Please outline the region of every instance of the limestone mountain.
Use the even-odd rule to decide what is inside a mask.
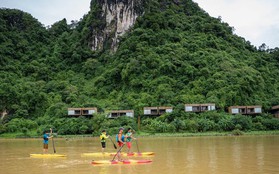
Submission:
[[[91,40],[89,44],[92,50],[97,50],[104,49],[104,47],[109,48],[114,51],[116,51],[119,41],[119,37],[123,36],[131,27],[135,24],[137,17],[142,15],[144,11],[144,0],[91,0],[91,10],[89,14],[86,19],[90,21],[89,25],[90,31],[89,36]]]
[[[278,48],[266,50],[257,48],[243,38],[236,35],[233,28],[219,18],[210,17],[207,13],[191,0],[91,0],[90,11],[77,23],[70,25],[63,19],[46,29],[35,19],[31,15],[18,10],[0,9],[0,54],[1,58],[0,63],[0,109],[10,115],[9,119],[16,118],[35,118],[45,116],[53,118],[59,118],[65,116],[65,110],[69,107],[95,106],[101,111],[109,109],[134,109],[137,114],[141,114],[143,106],[178,106],[187,103],[197,103],[214,102],[219,109],[223,110],[232,105],[261,105],[266,109],[279,102],[279,75]]]
[[[231,105],[251,105],[258,104],[267,107],[276,102],[278,95],[278,84],[273,80],[278,78],[278,62],[270,57],[273,50],[264,51],[259,50],[248,41],[234,34],[234,29],[219,18],[211,17],[195,3],[190,0],[151,0],[142,2],[140,12],[128,21],[134,21],[134,17],[138,16],[133,26],[130,22],[126,35],[121,35],[118,50],[112,55],[103,54],[93,60],[97,63],[102,65],[93,72],[95,76],[94,81],[93,95],[99,98],[112,96],[111,100],[121,103],[123,108],[135,106],[139,108],[143,105],[176,105],[180,103],[202,102],[213,102],[223,109]],[[115,37],[116,25],[114,30],[106,30],[109,23],[102,19],[106,17],[93,18],[89,15],[87,19],[92,19],[87,25],[101,29],[102,33],[112,32],[112,38],[103,39],[102,49],[110,50]],[[90,15],[99,10],[98,14],[103,14],[107,6],[114,7],[115,3],[108,4],[112,1],[92,1]],[[123,5],[122,9],[132,8],[131,4],[127,3],[132,1],[113,1]],[[98,18],[103,25],[95,25]],[[120,10],[116,16],[122,16]],[[93,42],[99,40],[94,37]]]

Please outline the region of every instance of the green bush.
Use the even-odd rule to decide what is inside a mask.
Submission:
[[[261,130],[266,130],[266,127],[260,122],[255,122],[257,123],[253,123],[253,125],[252,129],[254,130],[263,131]]]
[[[198,129],[199,132],[203,132],[210,131],[214,130],[215,126],[215,123],[212,121],[207,119],[201,118],[199,119],[197,119]]]
[[[241,125],[240,124],[236,124],[235,126],[235,130],[242,130],[243,129]]]
[[[161,133],[174,132],[176,131],[176,128],[174,124],[173,123],[169,124],[165,122],[159,121],[155,119],[147,119],[142,122],[142,129],[144,129],[144,130],[152,133],[159,132]]]
[[[241,127],[240,131],[241,130],[251,130],[252,126],[253,126],[251,117],[242,115],[238,115],[234,116],[232,120],[235,126],[236,125],[240,125]]]
[[[29,130],[33,129],[35,130],[38,126],[36,122],[28,119],[18,118],[14,118],[16,119],[13,119],[7,123],[5,124],[6,130],[6,131],[11,133],[14,132],[18,132],[22,131],[23,128],[29,129]]]
[[[232,135],[236,135],[237,136],[245,134],[241,131],[242,130],[237,129],[236,129],[232,131]]]
[[[265,119],[262,124],[268,129],[266,130],[279,130],[279,119],[275,118],[271,118],[273,119]]]
[[[233,122],[232,117],[228,117],[230,116],[222,118],[218,121],[217,125],[218,123],[218,129],[221,131],[232,131],[234,128],[235,127]]]
[[[79,133],[81,134],[85,134],[88,130],[88,126],[86,125],[82,125],[79,129]]]
[[[199,126],[199,124],[194,120],[187,120],[185,121],[187,128],[187,130],[193,133],[198,132]]]
[[[22,133],[25,135],[27,135],[28,131],[29,130],[25,127],[22,128]]]
[[[5,131],[6,133],[6,128],[1,122],[0,125],[0,134],[4,133]]]
[[[187,128],[185,122],[182,120],[177,118],[176,117],[172,123],[171,123],[174,127],[177,132],[186,130]]]

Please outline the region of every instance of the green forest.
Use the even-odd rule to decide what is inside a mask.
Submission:
[[[50,27],[46,27],[28,13],[19,10],[0,8],[0,112],[7,112],[6,116],[2,117],[0,121],[0,134],[16,134],[26,136],[35,136],[42,135],[43,130],[51,128],[60,135],[77,134],[87,134],[98,135],[102,129],[106,129],[110,133],[116,133],[119,127],[131,127],[137,131],[137,117],[141,115],[141,124],[140,131],[153,133],[160,132],[172,133],[176,132],[239,131],[279,130],[279,119],[273,117],[268,111],[273,105],[279,105],[279,48],[269,48],[265,43],[257,47],[234,33],[234,28],[220,18],[212,17],[191,0],[181,0],[179,4],[172,0],[144,0],[144,15],[138,17],[134,26],[121,38],[117,51],[113,52],[106,45],[103,50],[92,51],[89,45],[91,38],[92,27],[105,25],[103,20],[99,18],[100,8],[96,0],[91,0],[90,11],[79,21],[73,21],[69,25],[65,19],[56,22]],[[227,107],[236,105],[261,105],[263,109],[263,114],[255,116],[232,115],[227,112]],[[215,103],[218,111],[212,111],[199,114],[193,113],[186,113],[183,108],[185,103]],[[97,107],[99,112],[90,118],[82,117],[75,118],[67,116],[67,108]],[[149,117],[143,116],[143,107],[150,106],[174,106],[174,112],[155,117]],[[109,120],[106,116],[108,110],[131,109],[135,111],[135,118],[121,117]]]

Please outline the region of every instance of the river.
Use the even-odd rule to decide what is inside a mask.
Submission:
[[[99,138],[94,137],[90,138],[71,138],[67,139],[63,138],[59,139],[55,138],[54,145],[58,154],[66,154],[67,158],[31,158],[30,153],[42,153],[42,139],[0,139],[0,173],[3,174],[100,174],[121,174],[125,173],[140,174],[148,173],[161,174],[241,174],[279,174],[279,136],[218,136],[216,137],[139,137],[136,144],[135,140],[132,145],[133,152],[141,151],[155,152],[155,156],[145,157],[125,157],[125,159],[151,159],[152,163],[148,164],[120,165],[105,165],[95,166],[91,164],[92,160],[110,159],[113,157],[82,157],[80,154],[90,152],[100,152],[101,148]],[[116,152],[110,140],[108,139],[106,152]],[[49,153],[53,153],[52,141],[50,139],[49,148]],[[127,151],[126,146],[122,150]]]

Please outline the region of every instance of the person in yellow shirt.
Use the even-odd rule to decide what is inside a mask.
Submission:
[[[109,138],[109,135],[106,135],[106,131],[104,130],[102,130],[102,132],[100,136],[102,149],[102,152],[103,154],[106,147],[106,139]]]

